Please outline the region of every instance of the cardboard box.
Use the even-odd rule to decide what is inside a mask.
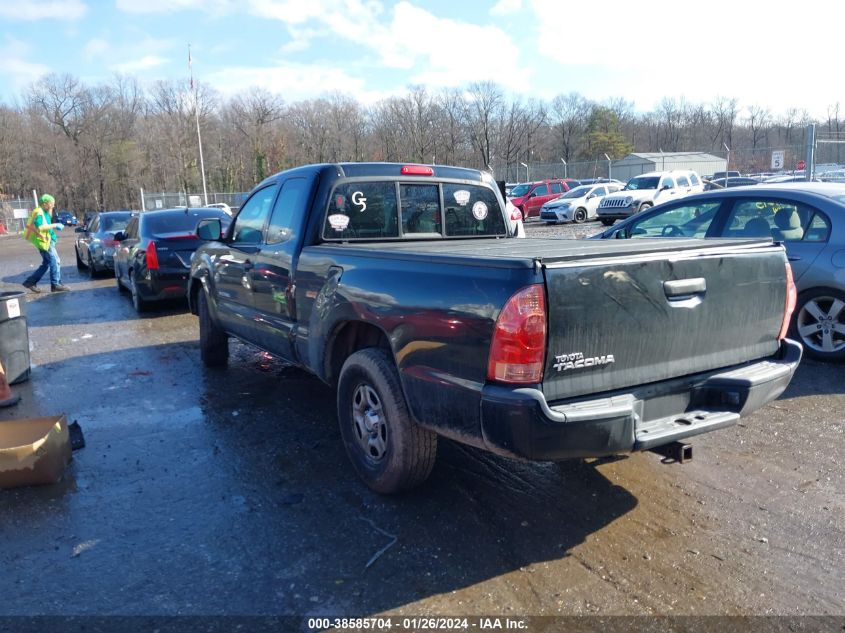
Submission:
[[[10,488],[29,485],[49,484],[59,482],[71,458],[71,448],[67,423],[65,415],[38,418],[29,418],[0,422],[0,488]]]

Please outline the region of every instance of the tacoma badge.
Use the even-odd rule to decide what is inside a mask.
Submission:
[[[585,358],[583,353],[578,353],[564,354],[555,356],[556,360],[554,367],[558,372],[610,364],[615,362],[614,355],[610,354],[606,355]]]

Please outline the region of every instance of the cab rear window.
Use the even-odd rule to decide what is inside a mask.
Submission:
[[[484,186],[449,183],[397,183],[392,181],[340,183],[331,194],[323,230],[323,240],[417,239],[477,236],[505,236],[507,231],[501,207],[493,190]]]

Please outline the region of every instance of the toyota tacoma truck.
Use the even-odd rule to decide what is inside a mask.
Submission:
[[[227,365],[229,337],[235,337],[308,370],[335,389],[341,438],[355,471],[375,492],[395,493],[422,483],[434,468],[438,435],[517,459],[552,461],[651,450],[729,425],[777,397],[785,390],[801,357],[801,345],[784,337],[796,297],[783,247],[763,240],[604,240],[514,239],[505,204],[492,178],[480,171],[444,166],[356,163],[303,166],[276,174],[255,187],[224,234],[219,220],[202,220],[196,232],[205,242],[192,257],[188,294],[191,311],[198,315],[201,359],[209,367]]]

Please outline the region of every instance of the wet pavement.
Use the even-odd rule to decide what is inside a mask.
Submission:
[[[388,498],[369,492],[356,478],[341,448],[331,389],[309,375],[235,342],[228,370],[206,370],[199,361],[197,320],[178,302],[139,317],[111,278],[93,279],[73,266],[72,234],[60,236],[64,280],[72,293],[29,295],[27,306],[33,367],[30,381],[12,388],[24,399],[18,407],[0,411],[0,420],[63,413],[82,426],[88,446],[76,453],[61,485],[0,491],[0,614],[300,615],[441,614],[445,615],[662,614],[845,614],[845,366],[805,361],[784,397],[736,426],[695,439],[695,461],[685,465],[663,465],[654,453],[555,465],[518,463],[442,440],[432,478],[414,493]],[[31,246],[15,238],[0,238],[0,289],[16,289],[38,259]],[[571,234],[570,229],[528,226],[529,234]]]

